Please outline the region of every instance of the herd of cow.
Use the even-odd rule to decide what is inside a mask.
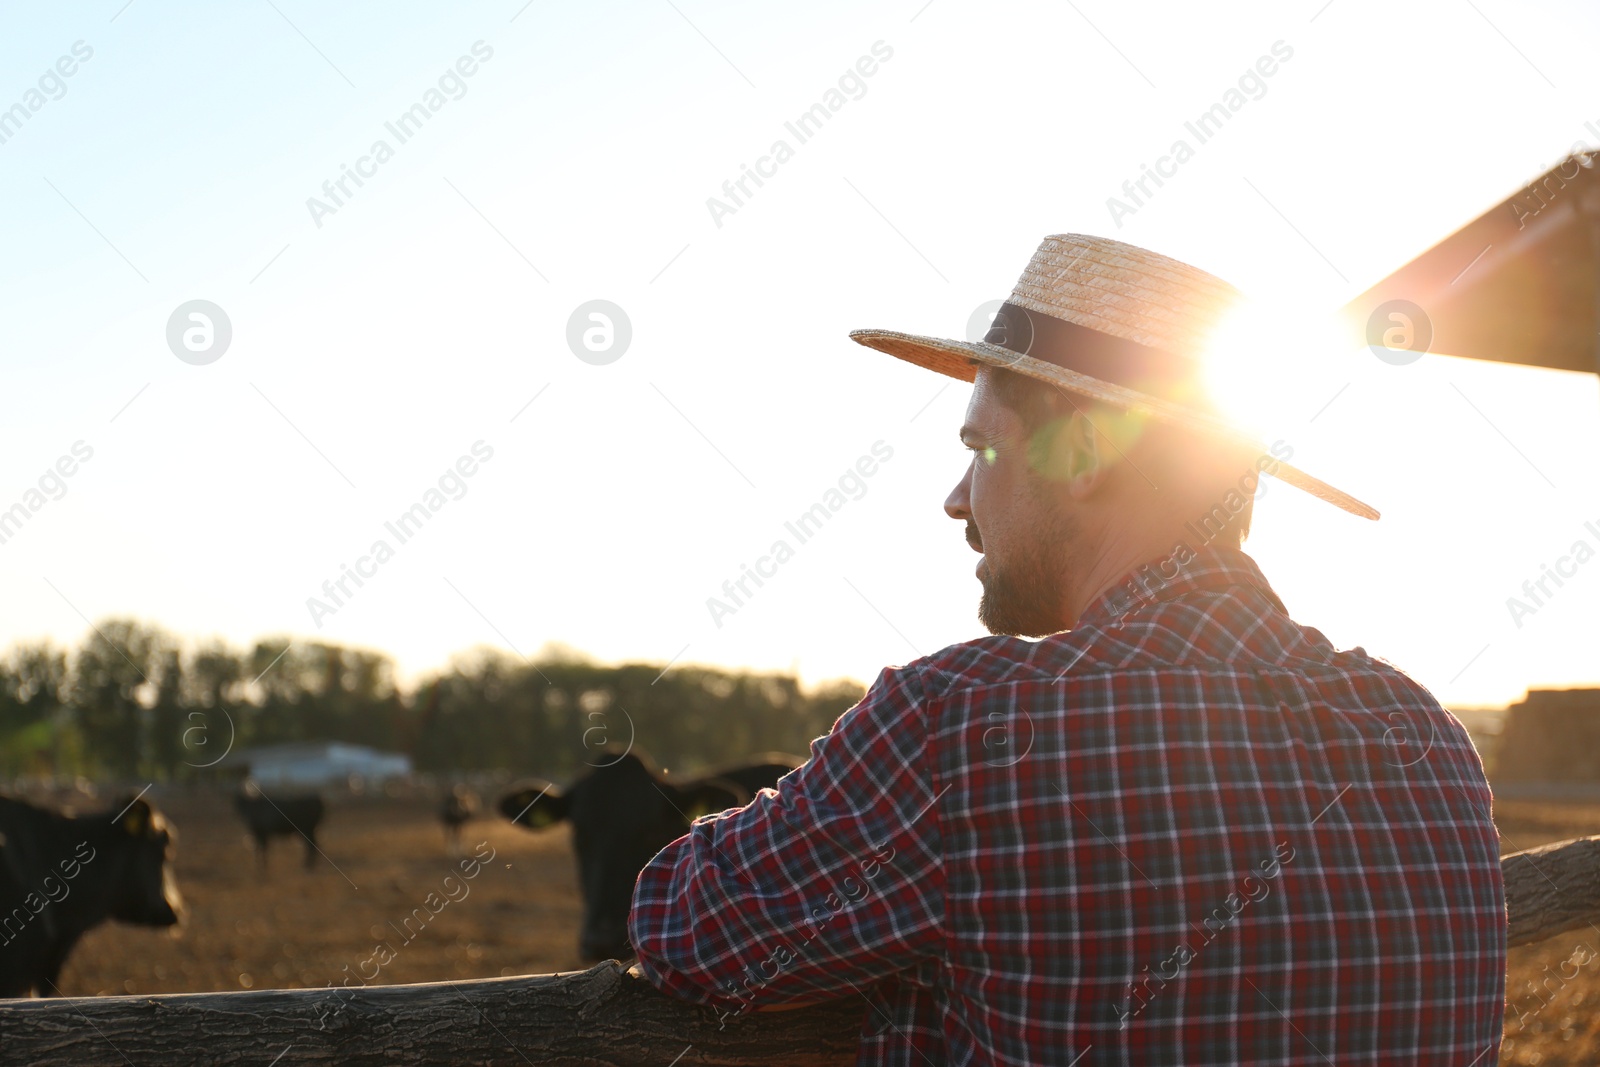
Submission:
[[[178,830],[143,796],[131,797],[100,813],[85,815],[54,811],[0,793],[0,997],[59,995],[57,980],[69,953],[85,932],[108,919],[154,928],[179,924],[185,910],[171,867]],[[567,822],[571,826],[584,910],[578,950],[588,960],[631,957],[625,929],[637,872],[662,848],[686,832],[692,818],[744,804],[803,761],[775,753],[689,781],[668,780],[636,752],[607,753],[595,768],[565,788],[534,779],[500,797],[497,808],[504,817],[529,831]],[[315,866],[321,853],[315,837],[327,809],[319,794],[270,795],[248,781],[233,798],[264,870],[272,837],[300,837],[307,868]],[[478,814],[478,799],[471,791],[459,785],[446,794],[439,812],[449,850],[458,853],[460,827]]]

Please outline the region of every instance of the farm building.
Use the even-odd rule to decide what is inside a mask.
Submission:
[[[1600,786],[1600,748],[1594,743],[1600,732],[1600,688],[1560,690],[1531,689],[1523,701],[1510,706],[1496,761],[1496,783],[1537,783]]]
[[[246,774],[264,787],[324,787],[359,783],[365,786],[377,785],[393,779],[409,777],[412,772],[411,759],[406,755],[381,751],[365,746],[333,741],[316,741],[279,744],[241,749],[231,754],[223,765],[237,773]]]

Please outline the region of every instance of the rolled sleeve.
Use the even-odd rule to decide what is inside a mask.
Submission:
[[[659,853],[637,879],[629,926],[642,971],[656,986],[677,997],[739,1011],[770,1004],[827,999],[916,966],[938,952],[942,942],[944,887],[937,806],[921,680],[914,666],[884,670],[863,700],[843,715],[829,734],[813,742],[810,761],[746,806],[693,822],[689,833]]]

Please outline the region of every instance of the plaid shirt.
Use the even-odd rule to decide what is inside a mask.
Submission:
[[[1493,1065],[1502,1031],[1506,958],[1505,904],[1490,792],[1469,736],[1421,685],[1359,648],[1339,653],[1318,630],[1295,624],[1252,560],[1237,550],[1204,549],[1188,565],[1148,564],[1100,598],[1073,629],[1041,640],[984,637],[882,672],[866,697],[812,745],[811,760],[743,808],[699,820],[640,873],[629,928],[644,974],[667,993],[720,1008],[726,1021],[765,1005],[853,996],[864,1002],[859,1064]]]

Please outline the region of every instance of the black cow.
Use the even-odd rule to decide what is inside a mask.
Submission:
[[[452,857],[460,857],[460,828],[477,815],[480,804],[477,794],[465,785],[456,784],[446,796],[441,805],[439,815],[444,828],[447,850]]]
[[[169,927],[179,922],[182,904],[170,867],[177,834],[150,803],[137,798],[95,815],[72,817],[0,795],[0,997],[58,994],[57,979],[68,954],[85,932],[109,918],[137,925]]]
[[[751,762],[691,781],[675,783],[660,777],[638,753],[606,754],[607,762],[564,789],[539,780],[500,798],[500,813],[527,829],[541,829],[568,819],[572,824],[584,914],[578,949],[587,961],[631,957],[626,926],[638,873],[661,849],[687,832],[690,819],[748,803],[756,790],[775,785],[778,779],[805,761],[784,754],[766,753]]]
[[[304,866],[309,869],[315,865],[318,852],[315,836],[317,827],[323,819],[326,810],[319,794],[282,795],[270,796],[261,791],[254,781],[248,783],[235,795],[235,805],[255,841],[259,868],[264,871],[267,866],[267,851],[271,837],[299,834],[304,842]]]

